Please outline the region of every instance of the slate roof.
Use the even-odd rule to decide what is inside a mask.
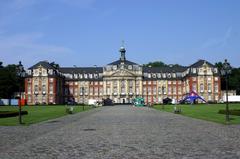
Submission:
[[[169,67],[171,66],[157,67],[150,67],[144,66],[143,68],[143,72],[158,73],[164,72],[164,73],[179,72],[184,72],[188,67],[181,66],[177,66]]]
[[[36,64],[30,67],[29,69],[35,69],[39,67],[40,65],[45,68],[48,69],[57,69],[48,63],[50,62],[45,61],[41,61]]]
[[[59,70],[60,72],[65,73],[102,73],[103,71],[103,67],[60,67]]]
[[[127,60],[121,61],[120,59],[118,60],[108,64],[109,65],[118,65],[122,63],[123,62],[125,63],[123,64],[130,65],[138,65],[138,64]]]
[[[196,68],[200,67],[205,63],[209,65],[211,67],[216,67],[214,65],[205,60],[199,59],[201,60],[199,60],[190,66],[191,67],[195,67]]]

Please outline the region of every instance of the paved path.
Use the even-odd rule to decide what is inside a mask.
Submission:
[[[127,158],[131,159],[138,158],[148,159],[161,158],[229,158],[240,158],[240,130],[239,126],[227,126],[190,118],[146,108],[139,108],[127,106],[116,106],[112,107],[104,107],[64,117],[30,126],[0,127],[1,138],[0,143],[0,158],[8,159],[43,158],[95,158],[118,159]]]

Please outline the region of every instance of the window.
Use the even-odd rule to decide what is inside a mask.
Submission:
[[[107,95],[110,95],[110,87],[107,87],[107,93],[106,91]]]
[[[94,90],[94,95],[98,95],[98,87],[95,87]]]
[[[113,93],[116,94],[117,94],[118,90],[117,92],[117,87],[114,87],[113,89]]]
[[[93,95],[93,87],[91,87],[89,91],[90,91],[90,95]]]
[[[215,93],[218,93],[218,83],[215,83],[214,86]]]
[[[151,74],[149,72],[148,74],[148,78],[151,78]]]
[[[132,65],[129,65],[128,68],[130,70],[132,70]]]
[[[146,87],[143,87],[143,94],[146,94]]]
[[[125,87],[121,87],[121,93],[124,94],[125,94]]]
[[[156,78],[156,74],[154,72],[152,75],[153,78]]]
[[[192,90],[196,92],[197,89],[196,84],[197,83],[193,83],[192,88]]]
[[[153,87],[153,94],[156,95],[157,89],[156,87]]]
[[[158,87],[158,94],[162,94],[163,92],[162,91],[162,87]]]
[[[208,92],[211,92],[212,88],[210,87],[212,87],[210,83],[208,83]]]
[[[172,75],[173,78],[176,78],[176,74],[174,72]]]
[[[28,94],[31,94],[31,85],[28,85]]]
[[[102,95],[103,91],[102,87],[100,87],[99,90],[99,95]]]
[[[194,73],[196,73],[196,68],[192,68],[192,73],[196,74]]]
[[[43,93],[46,93],[46,85],[42,85],[42,89]]]
[[[129,86],[133,86],[133,81],[129,81]]]
[[[200,85],[200,92],[204,92],[204,84],[202,82]]]
[[[181,87],[178,87],[178,94],[182,94],[182,92]]]
[[[117,66],[115,64],[113,67],[113,70],[117,70]]]
[[[92,79],[93,77],[93,75],[91,74],[89,74],[89,78]]]
[[[52,94],[53,92],[53,84],[49,84],[49,93]]]
[[[166,74],[164,72],[163,74],[163,78],[166,78]]]
[[[27,102],[30,103],[31,103],[32,99],[30,95],[29,94]]]
[[[136,87],[136,93],[137,95],[140,94],[139,87]]]
[[[173,90],[173,94],[176,94],[176,87],[174,85]]]
[[[82,79],[83,77],[83,75],[81,74],[79,74],[79,78]]]
[[[78,89],[76,87],[74,90],[74,95],[77,96],[78,94]]]
[[[171,92],[171,87],[169,85],[168,90],[168,94],[171,94],[172,90]]]

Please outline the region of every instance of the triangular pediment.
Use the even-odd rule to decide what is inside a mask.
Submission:
[[[130,77],[137,76],[135,74],[125,69],[121,70],[118,70],[111,75],[111,76],[116,77]]]

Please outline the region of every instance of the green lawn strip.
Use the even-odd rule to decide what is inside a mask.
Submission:
[[[225,117],[227,116],[224,114],[220,114],[217,112],[221,109],[225,109],[226,105],[224,104],[197,104],[193,105],[177,105],[177,107],[181,107],[182,112],[181,115],[187,116],[189,117],[211,121],[219,123],[226,124]],[[165,105],[163,110],[162,108],[162,105],[155,105],[154,108],[163,111],[172,112],[173,114],[174,109],[174,105]],[[230,124],[240,124],[240,116],[230,115]],[[232,109],[240,109],[240,104],[229,104],[229,108]]]
[[[51,119],[57,118],[63,116],[68,115],[66,112],[66,106],[62,105],[55,105],[51,106],[25,106],[21,109],[28,111],[28,115],[23,115],[22,118],[24,125],[28,125]],[[19,125],[18,122],[18,116],[14,117],[2,118],[0,118],[0,125],[5,126],[10,126]],[[13,110],[18,111],[18,107],[16,106],[0,106],[0,111],[8,111]],[[83,111],[83,106],[73,106],[74,108],[73,112],[76,113]],[[92,108],[91,106],[84,106],[84,111],[88,110]]]

